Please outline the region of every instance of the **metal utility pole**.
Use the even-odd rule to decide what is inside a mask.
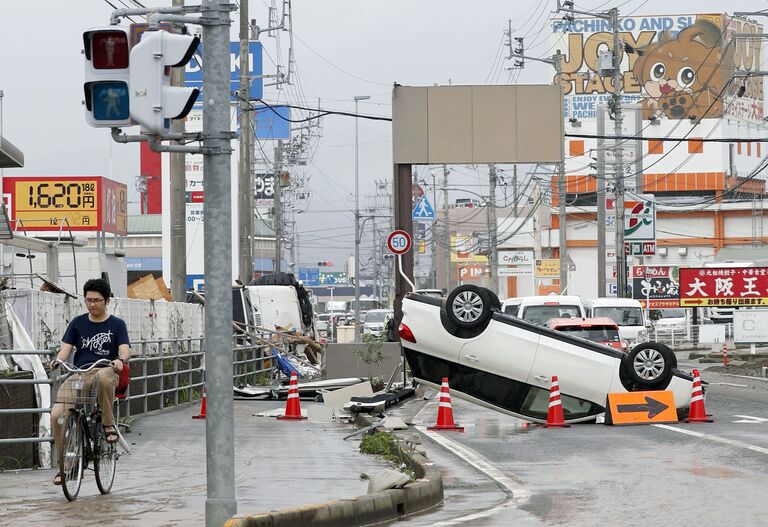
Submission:
[[[621,139],[622,132],[621,87],[622,77],[620,68],[622,55],[619,37],[619,13],[618,8],[612,8],[609,12],[612,31],[613,61],[613,91],[612,98],[613,102],[615,143],[614,148],[614,159],[616,226],[616,255],[617,277],[617,297],[622,298],[626,296],[627,290],[627,282],[626,255],[624,245],[624,191],[623,168],[623,151]]]
[[[172,299],[178,302],[186,302],[186,209],[185,154],[181,152],[171,152],[170,157],[170,186],[169,190],[171,238],[170,261],[171,280],[170,281]],[[171,85],[176,86],[184,86],[184,68],[171,68]],[[183,119],[173,119],[171,129],[172,133],[184,134],[185,124]],[[173,0],[173,7],[180,7],[184,6],[184,0]]]
[[[283,140],[278,140],[278,144],[275,150],[274,210],[275,253],[274,273],[281,273],[282,234],[282,225],[283,221],[282,204],[282,162]]]
[[[240,66],[239,93],[240,129],[238,177],[238,215],[239,279],[243,284],[248,285],[253,277],[253,259],[251,238],[253,233],[253,208],[252,203],[253,195],[251,169],[251,154],[250,147],[253,130],[251,123],[252,114],[249,101],[250,88],[249,67],[249,46],[250,26],[248,4],[248,0],[242,0],[240,4],[239,28],[240,34]]]
[[[606,111],[604,105],[597,105],[597,164],[596,168],[597,180],[597,267],[597,274],[598,296],[605,297],[607,293],[606,288],[606,267],[607,263],[606,230],[606,210],[605,147],[605,139],[604,141]]]
[[[355,108],[355,209],[355,307],[354,311],[355,321],[355,342],[360,341],[360,245],[361,241],[360,222],[359,199],[359,145],[358,141],[359,127],[358,111],[359,101],[370,99],[370,96],[354,96]]]
[[[446,271],[445,278],[446,289],[450,291],[451,287],[450,271],[451,269],[450,261],[451,251],[451,243],[449,223],[449,218],[448,183],[448,172],[447,165],[443,165],[443,197],[444,201],[443,205],[444,225],[444,243],[446,248],[445,253],[445,267]]]
[[[206,382],[208,402],[216,411],[209,414],[206,421],[207,492],[206,505],[206,525],[210,527],[222,525],[237,512],[234,478],[234,416],[232,390],[232,288],[231,145],[229,95],[230,60],[229,49],[230,1],[203,0],[202,7],[203,16],[212,22],[203,26],[203,60],[205,67],[203,72],[204,100],[203,120],[204,184],[205,191],[204,216],[207,220],[204,231],[205,254],[204,259],[206,307],[205,312],[205,334]]]
[[[566,191],[564,147],[564,128],[563,97],[560,97],[561,112],[560,127],[560,135],[559,144],[561,161],[558,167],[559,171],[558,178],[558,203],[559,233],[560,271],[560,288],[561,294],[566,294],[568,286],[569,260],[568,256],[566,226],[567,221],[566,210]],[[556,72],[556,83],[561,86],[562,60],[562,55],[558,49],[553,59]]]
[[[489,262],[489,267],[491,279],[491,289],[495,291],[498,290],[498,279],[497,250],[497,238],[496,234],[497,230],[496,221],[496,195],[497,173],[495,164],[489,164],[489,197],[488,210],[489,250],[488,254]]]

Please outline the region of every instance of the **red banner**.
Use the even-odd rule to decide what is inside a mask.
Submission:
[[[768,267],[760,267],[738,268],[730,267],[726,268],[679,268],[680,288],[680,306],[755,306],[768,305]]]

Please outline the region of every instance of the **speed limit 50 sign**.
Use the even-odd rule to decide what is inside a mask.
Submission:
[[[399,255],[406,253],[411,249],[412,243],[410,235],[405,230],[395,230],[388,235],[387,242],[388,249],[393,253]]]

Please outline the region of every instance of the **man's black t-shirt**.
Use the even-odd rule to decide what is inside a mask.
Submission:
[[[118,358],[118,347],[123,344],[130,344],[125,321],[111,314],[104,322],[93,322],[89,319],[89,315],[85,313],[74,318],[70,323],[61,341],[75,347],[74,365],[79,368],[90,365],[100,359],[114,360]]]

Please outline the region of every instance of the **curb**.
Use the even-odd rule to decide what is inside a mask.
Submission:
[[[355,498],[332,500],[321,503],[251,515],[234,517],[225,522],[224,527],[361,527],[399,519],[411,514],[429,509],[443,502],[443,482],[439,470],[422,455],[418,453],[413,453],[410,460],[418,479],[398,489],[389,489],[381,492],[359,496]],[[363,418],[357,421],[358,426],[366,420]],[[401,450],[402,455],[407,456],[408,452]],[[368,420],[367,426],[373,422]]]

